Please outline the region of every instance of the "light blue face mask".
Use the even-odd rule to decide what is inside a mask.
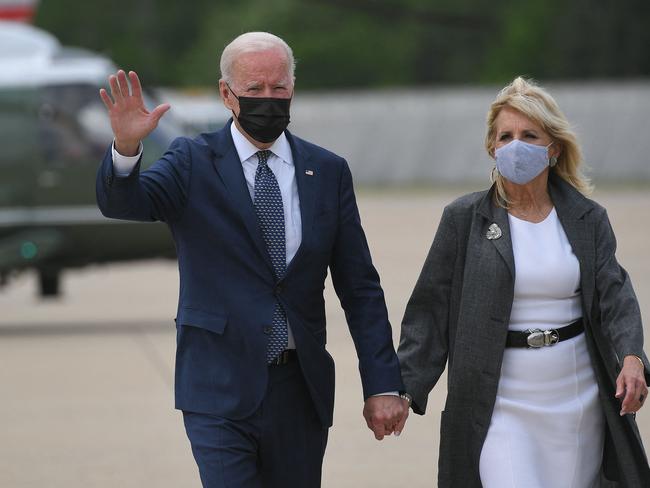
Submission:
[[[548,149],[552,143],[547,146],[541,146],[524,142],[517,139],[515,139],[495,151],[496,165],[499,173],[512,182],[521,185],[528,183],[541,173],[549,164]]]

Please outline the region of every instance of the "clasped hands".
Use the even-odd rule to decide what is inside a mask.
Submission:
[[[409,413],[408,401],[396,395],[379,395],[369,397],[365,402],[363,412],[368,428],[373,431],[374,435],[377,440],[381,440],[386,436],[393,434],[399,436],[403,430]]]

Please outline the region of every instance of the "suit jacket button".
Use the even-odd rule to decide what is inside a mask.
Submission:
[[[271,334],[272,330],[272,326],[268,325],[269,326],[265,326],[263,329],[264,334],[268,335]]]
[[[114,176],[110,175],[106,177],[106,182],[108,186],[112,185],[113,181],[113,177]]]

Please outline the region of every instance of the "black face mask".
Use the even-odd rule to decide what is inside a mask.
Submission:
[[[290,122],[290,108],[291,98],[237,97],[229,86],[228,87],[234,97],[238,99],[240,108],[240,112],[237,120],[246,133],[250,135],[254,140],[264,143],[274,142],[284,131]]]

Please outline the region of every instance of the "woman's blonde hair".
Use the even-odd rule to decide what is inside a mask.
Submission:
[[[553,171],[583,194],[587,195],[591,193],[592,187],[589,181],[582,172],[581,167],[583,163],[582,153],[575,134],[572,130],[568,121],[553,98],[542,88],[532,80],[518,77],[501,90],[492,104],[488,113],[485,146],[490,156],[494,158],[496,139],[496,131],[495,120],[502,109],[508,107],[521,113],[539,125],[559,147],[560,151],[557,162],[553,167]],[[507,208],[509,203],[503,182],[503,177],[498,171],[495,166],[492,171],[491,179],[496,185],[495,199],[498,204]]]

